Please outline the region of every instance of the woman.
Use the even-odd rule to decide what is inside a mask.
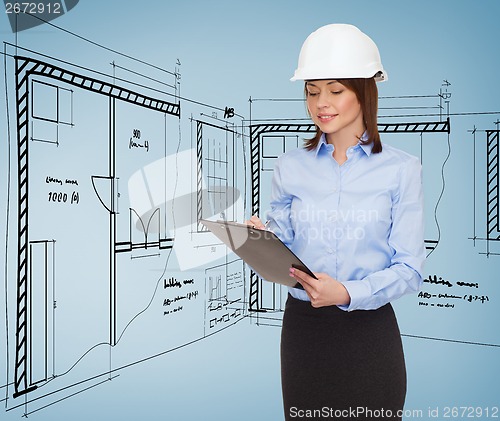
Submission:
[[[423,236],[423,206],[420,163],[417,158],[381,142],[377,127],[377,81],[387,80],[376,44],[355,26],[334,24],[325,26],[312,33],[303,44],[297,69],[292,80],[304,80],[308,112],[317,129],[316,137],[305,142],[305,147],[286,153],[278,159],[274,170],[268,226],[314,272],[317,280],[297,269],[290,268],[290,274],[304,289],[290,288],[283,320],[281,343],[282,387],[286,419],[334,418],[341,419],[400,419],[406,393],[406,371],[399,328],[390,302],[405,294],[417,291],[421,284],[425,252]],[[263,229],[262,222],[255,216],[248,222]]]

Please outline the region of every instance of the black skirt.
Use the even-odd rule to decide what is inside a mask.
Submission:
[[[350,312],[344,311],[335,306],[313,308],[309,302],[298,300],[289,295],[284,314],[281,339],[281,366],[284,409],[286,420],[310,419],[351,419],[355,420],[384,419],[397,420],[403,407],[406,393],[406,372],[400,332],[392,306],[388,304],[376,310],[357,310]]]

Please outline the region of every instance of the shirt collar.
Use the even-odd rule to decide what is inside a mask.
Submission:
[[[322,148],[326,148],[327,146],[325,134],[323,133],[320,138],[316,147],[314,150],[315,156],[317,156]]]
[[[316,157],[322,148],[326,148],[328,145],[324,132],[321,136],[319,141],[314,151],[315,155]],[[359,142],[358,143],[355,147],[356,148],[361,148],[367,156],[371,156],[372,144],[370,143],[365,145]],[[365,131],[362,136],[360,140],[367,140],[368,136],[367,132]]]

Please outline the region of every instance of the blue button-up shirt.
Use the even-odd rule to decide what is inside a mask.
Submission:
[[[272,184],[270,210],[267,214],[268,226],[313,272],[324,272],[344,284],[351,298],[349,306],[339,306],[342,310],[375,309],[407,293],[418,291],[421,285],[423,264],[425,259],[421,165],[417,158],[384,143],[382,153],[371,154],[371,145],[357,145],[347,149],[347,160],[340,166],[333,157],[333,145],[327,144],[323,134],[317,147],[311,151],[302,148],[291,151],[279,157],[275,165]],[[310,300],[304,290],[289,288],[291,296],[303,300]]]

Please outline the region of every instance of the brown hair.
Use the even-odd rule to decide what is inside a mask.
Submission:
[[[340,83],[350,90],[354,92],[361,106],[368,137],[366,140],[360,140],[360,144],[367,145],[372,144],[372,153],[379,153],[383,150],[377,124],[378,100],[378,92],[375,80],[374,78],[352,78],[350,79],[335,79]],[[316,135],[310,139],[306,139],[304,146],[307,150],[312,150],[316,148],[322,134],[320,129],[316,126]],[[306,80],[304,90],[307,98]]]

